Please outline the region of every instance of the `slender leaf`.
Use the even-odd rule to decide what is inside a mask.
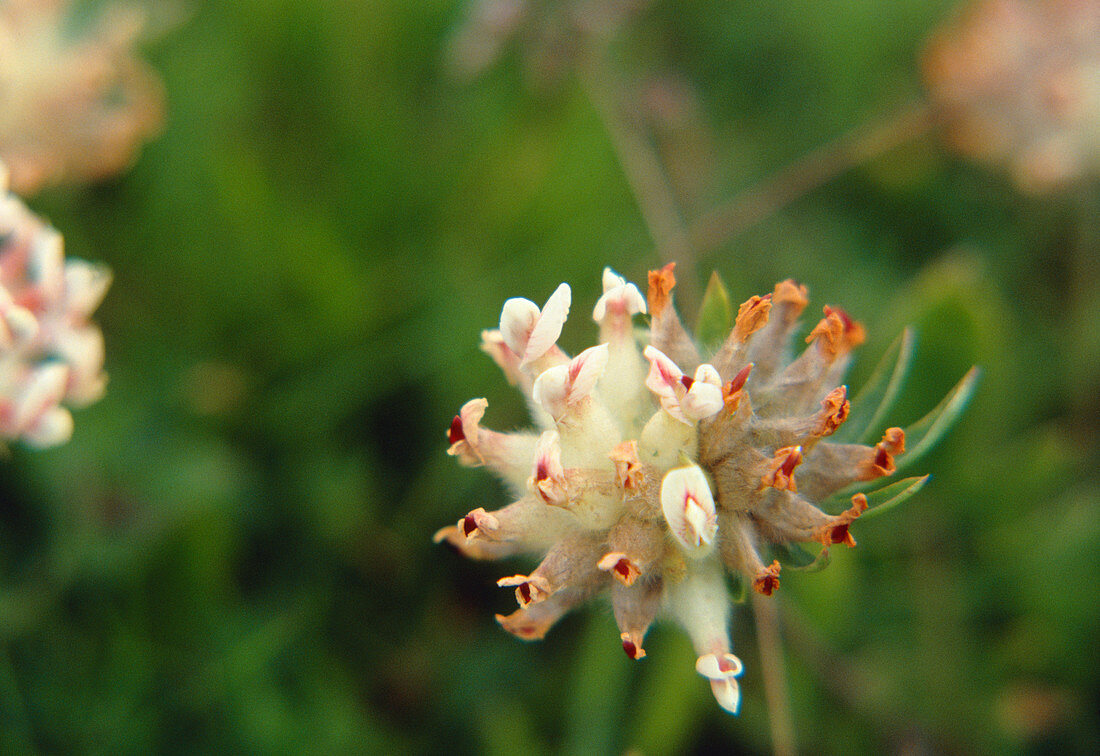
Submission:
[[[717,272],[713,272],[709,281],[701,303],[696,328],[696,340],[706,348],[719,345],[725,340],[733,326],[733,317],[729,294]]]
[[[871,375],[851,402],[851,409],[847,420],[834,436],[836,442],[870,443],[896,402],[909,370],[916,344],[916,332],[911,328],[906,328],[895,340],[886,351]]]
[[[875,491],[865,494],[868,501],[868,510],[859,518],[863,520],[881,514],[895,507],[908,499],[921,490],[931,477],[930,475],[925,475],[899,480]]]
[[[830,557],[827,549],[822,549],[816,556],[799,544],[794,542],[780,544],[773,544],[772,549],[773,557],[778,560],[784,569],[811,572],[815,572],[824,568],[829,564]]]
[[[897,468],[899,472],[909,467],[934,447],[958,420],[975,391],[981,370],[976,366],[971,368],[955,387],[951,389],[941,402],[923,418],[905,429],[907,451],[898,458]]]

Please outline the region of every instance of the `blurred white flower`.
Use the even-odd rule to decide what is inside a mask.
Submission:
[[[163,96],[160,81],[148,66],[135,57],[133,48],[144,25],[144,14],[139,7],[117,3],[108,4],[92,20],[76,25],[73,20],[73,3],[68,0],[7,0],[0,4],[0,158],[8,164],[12,189],[25,197],[50,184],[97,180],[120,172],[131,164],[139,147],[159,131],[163,118]]]
[[[61,234],[37,217],[8,189],[6,171],[0,162],[0,440],[20,440],[40,448],[65,442],[72,434],[72,417],[62,403],[80,407],[98,400],[105,389],[104,348],[101,330],[89,319],[110,286],[111,276],[106,267],[79,260],[65,260]]]
[[[952,146],[971,159],[1006,165],[1018,186],[1031,192],[1054,188],[1082,176],[1100,174],[1100,0],[976,0],[931,37],[924,54],[924,77],[932,98],[947,117],[947,138]]]

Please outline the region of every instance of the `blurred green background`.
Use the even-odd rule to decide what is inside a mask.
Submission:
[[[511,295],[542,302],[561,280],[573,285],[574,313],[561,342],[573,352],[596,337],[589,315],[605,264],[638,282],[660,262],[602,120],[559,40],[555,77],[533,76],[530,36],[472,80],[453,76],[447,52],[470,7],[454,0],[189,2],[186,19],[144,49],[167,86],[169,123],[128,174],[104,185],[46,191],[29,203],[65,233],[68,254],[109,263],[117,278],[98,316],[108,343],[109,394],[77,415],[74,440],[46,453],[16,448],[0,464],[0,752],[255,752],[641,753],[768,752],[771,748],[753,620],[746,606],[735,612],[734,646],[745,661],[743,714],[730,718],[716,706],[679,629],[656,625],[640,663],[624,657],[608,606],[597,603],[568,617],[540,644],[526,644],[502,632],[492,618],[515,604],[493,581],[526,565],[466,562],[430,535],[476,506],[501,507],[507,495],[485,472],[462,469],[445,455],[444,429],[465,399],[487,396],[492,427],[524,426],[524,406],[476,344]],[[860,547],[836,553],[827,571],[785,576],[779,599],[797,740],[807,753],[1097,752],[1100,748],[1100,484],[1097,436],[1100,387],[1100,195],[1095,183],[1051,197],[1024,198],[1000,175],[953,158],[928,134],[855,168],[704,254],[687,289],[718,269],[738,302],[791,275],[811,287],[811,308],[842,303],[871,333],[852,370],[856,387],[906,323],[920,329],[920,349],[896,424],[915,421],[975,362],[984,368],[982,385],[962,423],[921,466],[934,480],[902,509],[855,527]],[[736,2],[654,2],[600,48],[611,82],[665,159],[684,215],[692,218],[851,129],[892,113],[922,93],[915,63],[923,37],[952,10],[947,0]]]

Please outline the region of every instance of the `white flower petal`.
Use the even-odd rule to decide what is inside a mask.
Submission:
[[[696,380],[680,402],[680,409],[685,418],[692,421],[698,421],[718,413],[725,406],[721,388],[717,386]]]
[[[543,371],[535,381],[532,394],[535,399],[556,421],[565,415],[570,407],[589,395],[606,367],[608,359],[608,345],[600,345],[586,350],[565,365],[559,365]]]
[[[485,398],[476,398],[469,401],[462,406],[459,415],[463,433],[467,442],[476,447],[478,438],[479,424],[487,409],[488,403]]]
[[[560,365],[549,368],[541,373],[535,381],[532,392],[533,399],[556,420],[560,418],[566,413],[567,407],[566,399],[568,394],[569,370],[569,365]]]
[[[696,664],[696,671],[703,676],[713,680],[723,680],[739,676],[743,671],[743,665],[741,661],[736,655],[727,652],[720,654],[706,654],[698,658]]]
[[[694,377],[695,383],[702,383],[721,388],[722,382],[719,372],[711,364],[703,363],[697,369]]]
[[[112,281],[112,275],[107,265],[95,264],[80,260],[70,260],[65,263],[64,276],[65,295],[68,309],[76,315],[85,317],[91,314],[101,303]]]
[[[569,363],[570,390],[569,401],[574,402],[591,393],[607,366],[609,355],[609,348],[605,343],[583,351]]]
[[[700,556],[708,551],[717,533],[717,522],[714,500],[704,473],[697,465],[673,469],[663,478],[660,495],[663,513],[673,535],[690,555]]]
[[[501,314],[500,323],[500,332],[506,345],[516,354],[522,357],[526,351],[530,335],[540,316],[540,310],[534,302],[523,298],[511,298],[504,303]]]
[[[711,688],[716,700],[721,707],[728,712],[735,715],[739,713],[740,699],[740,694],[739,685],[735,679],[730,678],[722,680],[711,680]]]
[[[678,391],[684,390],[682,381],[683,373],[677,365],[666,355],[658,349],[652,346],[646,346],[643,353],[644,357],[650,362],[650,370],[645,382],[647,387],[662,400],[662,406],[666,399],[677,400]]]
[[[67,442],[72,436],[74,425],[71,413],[63,407],[56,406],[41,414],[39,418],[24,431],[22,438],[27,444],[39,448],[45,448],[55,446]]]
[[[535,494],[548,504],[562,504],[568,499],[564,469],[561,462],[560,436],[556,430],[545,431],[540,437],[536,445],[533,474],[530,483]]]
[[[571,290],[567,283],[562,283],[549,298],[529,334],[525,350],[521,352],[523,365],[538,359],[553,347],[560,335],[568,314],[571,302]]]
[[[597,301],[593,311],[593,321],[602,322],[607,315],[609,310],[625,313],[628,317],[638,313],[646,313],[646,300],[635,285],[628,282],[610,268],[605,268],[603,275],[603,294]]]
[[[606,293],[619,286],[626,285],[626,279],[616,273],[610,266],[604,268],[602,275],[602,291]]]

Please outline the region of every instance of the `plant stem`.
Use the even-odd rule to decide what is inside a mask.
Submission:
[[[779,620],[776,599],[752,593],[753,610],[757,633],[765,692],[768,709],[774,752],[778,756],[793,756],[796,752],[796,741],[786,684],[786,679],[779,627]]]
[[[782,169],[770,178],[706,213],[690,224],[689,240],[695,249],[703,251],[711,250],[736,237],[754,225],[847,170],[928,132],[939,121],[935,109],[926,102],[919,100],[905,106],[888,118],[860,126],[836,140],[815,150]]]
[[[660,258],[664,262],[676,262],[678,267],[677,283],[682,295],[680,302],[695,302],[698,286],[695,263],[696,253],[673,191],[659,157],[649,140],[629,118],[624,117],[615,93],[620,90],[599,52],[594,52],[582,68],[580,78],[586,92],[601,120]]]

